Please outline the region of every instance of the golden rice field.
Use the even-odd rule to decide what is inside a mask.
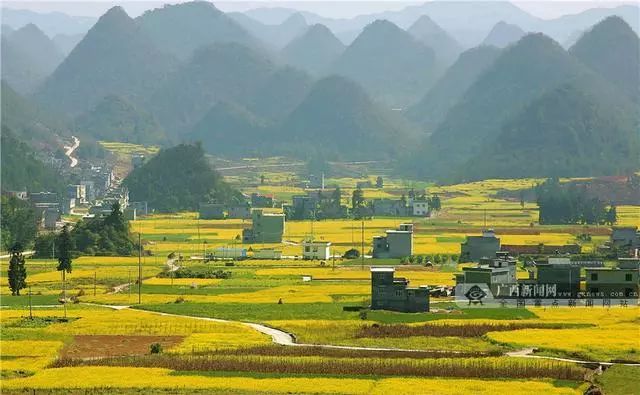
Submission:
[[[172,370],[155,368],[87,367],[80,368],[66,368],[48,369],[28,378],[10,380],[2,384],[5,389],[40,388],[51,388],[53,383],[64,383],[64,388],[94,388],[98,387],[123,388],[173,388],[185,390],[205,388],[216,391],[251,391],[257,388],[268,393],[384,394],[390,391],[394,393],[416,393],[417,388],[426,388],[440,394],[458,394],[462,391],[477,394],[494,394],[498,391],[506,393],[533,394],[545,393],[554,394],[581,394],[580,389],[556,386],[550,381],[541,380],[527,381],[436,379],[359,378],[312,377],[256,378],[241,376],[208,377],[197,375],[172,375]]]
[[[538,329],[527,329],[505,332],[488,333],[488,337],[495,341],[514,345],[518,347],[534,347],[562,352],[579,356],[590,356],[599,360],[622,359],[632,360],[640,351],[640,309],[636,307],[623,308],[619,307],[610,308],[594,307],[590,309],[552,309],[532,308],[541,321],[560,321],[578,323],[596,324],[595,328],[565,329],[556,330]]]

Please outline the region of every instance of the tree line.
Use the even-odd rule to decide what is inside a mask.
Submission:
[[[589,194],[586,188],[574,185],[565,186],[561,184],[558,178],[550,178],[543,183],[536,186],[535,190],[537,202],[539,209],[539,224],[605,224],[612,225],[617,222],[617,214],[616,207],[613,203],[608,205],[602,200]]]

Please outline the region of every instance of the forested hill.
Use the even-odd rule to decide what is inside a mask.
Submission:
[[[162,212],[173,212],[187,210],[197,210],[200,203],[214,201],[222,203],[235,201],[241,198],[240,192],[230,187],[212,167],[208,161],[200,144],[183,144],[170,148],[164,149],[143,165],[133,170],[122,183],[129,189],[131,201],[147,201],[150,207]]]
[[[32,192],[47,191],[62,193],[66,185],[66,180],[61,175],[38,159],[34,151],[26,144],[17,138],[13,132],[6,125],[2,125],[0,148],[1,146],[1,187],[2,191],[28,191]]]

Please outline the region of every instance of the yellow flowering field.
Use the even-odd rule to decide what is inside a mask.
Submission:
[[[640,352],[640,340],[639,336],[640,318],[640,307],[630,307],[626,308],[614,307],[608,309],[597,306],[589,309],[581,308],[535,308],[531,309],[539,318],[535,321],[548,322],[566,322],[592,324],[596,327],[551,330],[547,329],[527,329],[505,332],[493,332],[486,334],[492,340],[521,347],[535,347],[575,354],[579,356],[587,356],[601,360],[622,359],[637,359],[636,355]]]
[[[493,394],[497,392],[525,394],[537,394],[542,393],[564,395],[573,395],[580,394],[585,390],[553,385],[551,380],[466,380],[458,379],[416,378],[342,378],[302,377],[258,378],[226,375],[221,377],[198,375],[172,375],[171,370],[156,368],[104,367],[79,367],[75,368],[60,368],[43,370],[30,377],[3,381],[3,387],[7,389],[40,388],[94,388],[98,387],[121,388],[172,388],[185,390],[192,389],[208,389],[220,391],[250,391],[258,389],[274,393],[380,394],[397,393],[415,394],[417,390],[427,388],[437,394],[457,394],[461,392],[479,394]]]

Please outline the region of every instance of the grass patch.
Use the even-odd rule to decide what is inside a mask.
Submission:
[[[138,306],[141,309],[175,314],[253,322],[259,322],[273,320],[316,319],[345,320],[358,319],[358,312],[343,312],[342,307],[351,304],[339,303],[286,303],[282,304],[252,303],[184,303],[182,304],[155,304]]]
[[[596,377],[596,382],[601,388],[605,394],[610,395],[622,394],[629,395],[636,395],[640,394],[640,367],[617,365],[615,365],[605,370],[601,376]]]
[[[29,307],[29,296],[27,295],[14,296],[8,295],[3,295],[0,299],[0,305],[4,307]],[[47,295],[32,295],[31,298],[32,305],[36,306],[39,305],[58,305],[58,295],[52,294]],[[71,290],[68,294],[71,295]]]

